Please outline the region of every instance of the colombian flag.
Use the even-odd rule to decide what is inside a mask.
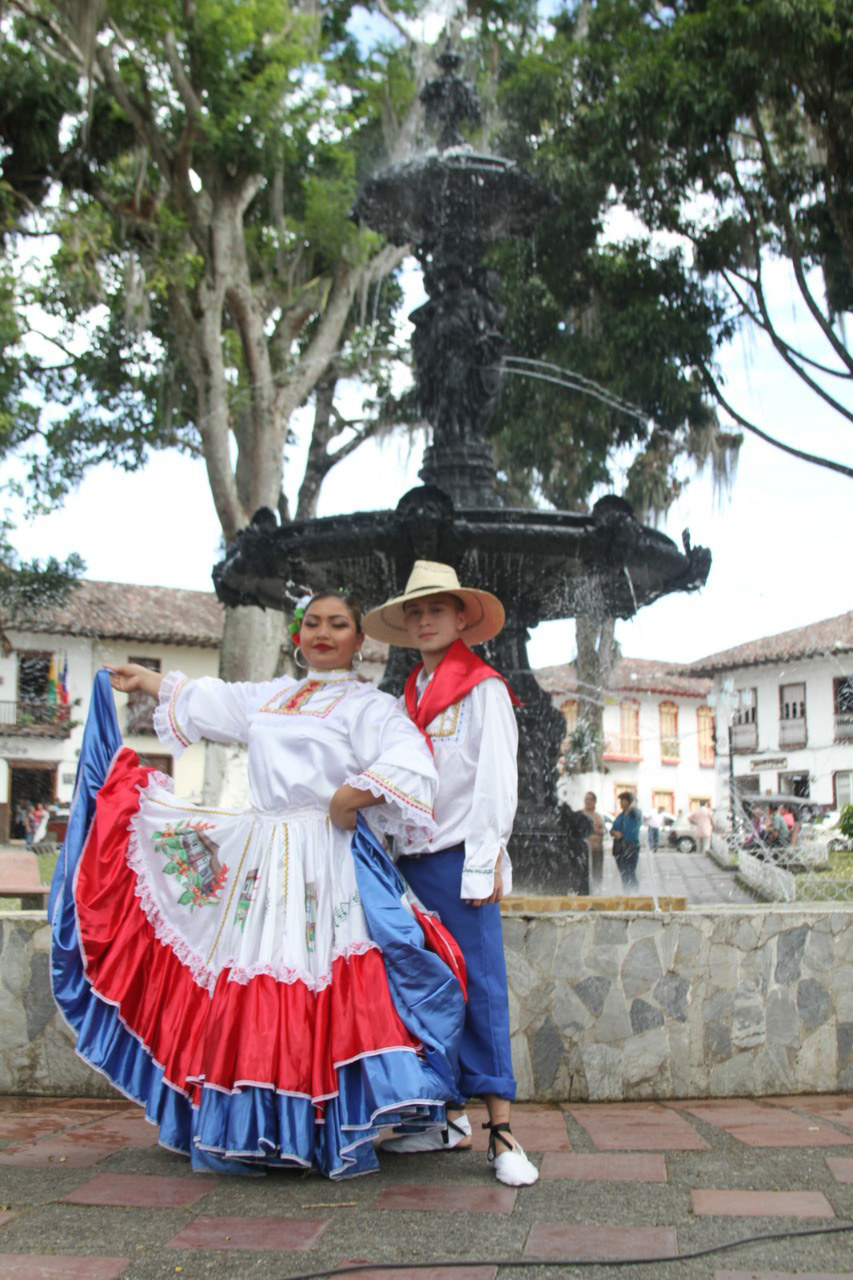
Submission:
[[[48,675],[46,695],[46,700],[48,704],[54,706],[57,704],[58,692],[58,686],[56,656],[51,654],[50,665]]]

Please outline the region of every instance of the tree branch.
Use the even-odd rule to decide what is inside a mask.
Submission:
[[[759,328],[767,334],[778,353],[793,372],[833,409],[853,420],[853,415],[834,397],[809,376],[801,366],[807,365],[829,376],[849,380],[850,375],[842,370],[834,370],[808,357],[792,346],[778,334],[770,317],[760,280],[746,277],[745,281],[758,299],[760,311],[755,311],[730,280],[729,273],[724,270],[721,274],[745,315]]]
[[[780,212],[790,259],[801,294],[809,310],[830,345],[845,365],[853,372],[853,358],[837,337],[832,327],[815,301],[806,281],[799,241],[787,204],[781,192],[778,172],[768,138],[759,119],[754,119],[753,123],[756,130],[771,189]]]
[[[191,122],[200,113],[202,104],[191,83],[180,57],[174,32],[170,29],[167,33],[164,42],[164,50],[177,89]]]
[[[788,445],[772,437],[739,414],[727,401],[710,371],[706,366],[702,366],[702,373],[704,381],[718,402],[739,425],[771,445],[791,455],[809,463],[823,467],[853,478],[853,469],[835,461],[811,454]]]
[[[389,8],[385,0],[377,0],[377,8],[382,15],[395,29],[403,38],[410,48],[415,48],[418,44],[395,15]]]

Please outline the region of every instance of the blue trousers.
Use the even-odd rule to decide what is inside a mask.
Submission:
[[[511,1058],[507,980],[499,905],[495,904],[473,908],[460,898],[464,850],[450,849],[422,856],[402,857],[397,862],[398,869],[426,908],[436,913],[455,938],[465,958],[468,981],[468,999],[458,1053],[459,1067],[459,1092],[464,1097],[482,1097],[489,1094],[511,1101],[515,1099],[516,1087]]]
[[[639,857],[639,844],[623,840],[617,843],[622,846],[620,851],[614,854],[617,865],[624,887],[630,890],[636,889],[638,885],[636,870]]]

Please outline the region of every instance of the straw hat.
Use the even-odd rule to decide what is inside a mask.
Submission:
[[[363,619],[363,631],[371,638],[401,647],[418,648],[409,638],[405,627],[404,608],[406,603],[420,598],[442,593],[449,593],[461,599],[464,605],[465,626],[460,637],[469,645],[481,644],[498,634],[504,626],[504,609],[497,597],[486,591],[460,586],[456,572],[450,565],[418,559],[414,565],[403,593],[367,613]]]

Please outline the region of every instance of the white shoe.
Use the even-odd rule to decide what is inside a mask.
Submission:
[[[489,1147],[487,1156],[489,1164],[493,1166],[498,1181],[505,1185],[516,1187],[532,1185],[538,1181],[539,1173],[535,1165],[530,1161],[517,1141],[513,1138],[513,1146],[508,1149],[503,1149],[505,1141],[504,1132],[512,1138],[508,1125],[495,1126],[491,1131]],[[500,1154],[496,1154],[496,1142],[501,1142],[502,1149]]]
[[[396,1154],[403,1154],[453,1150],[466,1138],[471,1136],[471,1127],[466,1115],[462,1114],[454,1120],[448,1120],[445,1129],[434,1128],[417,1133],[406,1134],[383,1142],[380,1147],[381,1152],[389,1151]]]

